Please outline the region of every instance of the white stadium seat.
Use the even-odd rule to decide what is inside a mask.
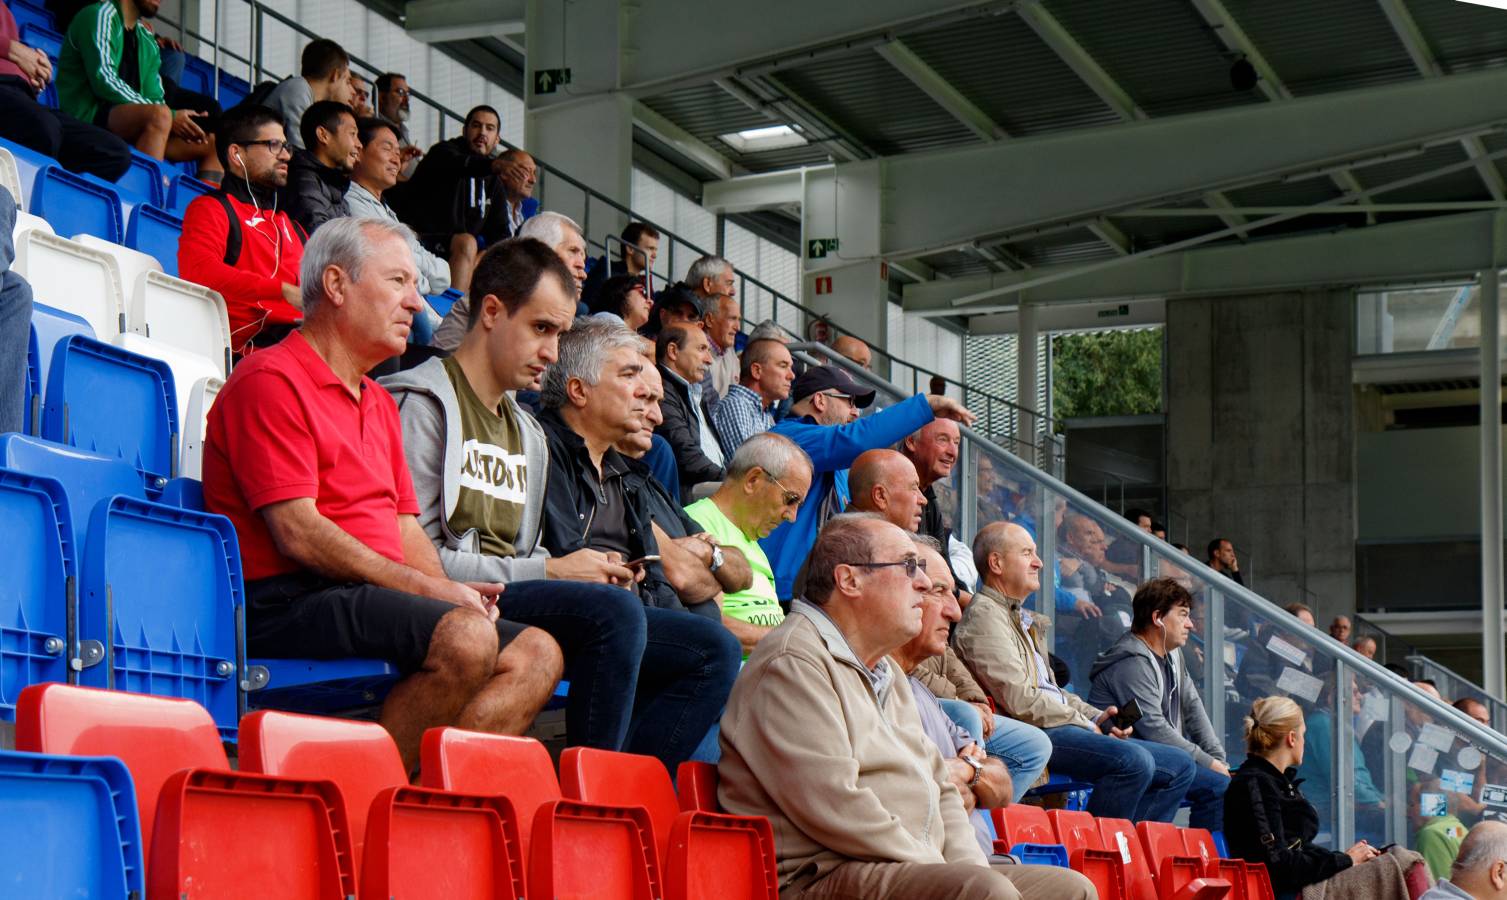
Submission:
[[[128,351],[165,362],[171,370],[174,382],[180,438],[185,431],[190,396],[195,385],[205,378],[219,378],[221,374],[220,364],[206,356],[153,340],[142,335],[127,332],[113,336],[109,342]]]
[[[4,148],[0,148],[0,187],[6,188],[15,200],[19,208],[24,208],[26,199],[23,195],[20,176],[16,162],[10,151]]]
[[[227,307],[224,300],[216,291],[157,271],[143,274],[127,306],[127,330],[151,337],[154,341],[205,356],[218,364],[221,378],[228,377],[230,338]]]
[[[182,461],[180,469],[180,476],[198,479],[202,479],[202,455],[207,426],[207,415],[214,400],[224,385],[224,380],[217,378],[203,378],[190,388],[186,417],[182,425]]]
[[[18,242],[22,233],[29,230],[38,230],[47,234],[55,234],[50,224],[40,217],[18,210],[16,223],[13,230],[13,240]]]
[[[14,269],[31,283],[35,300],[63,311],[74,313],[89,322],[97,338],[107,342],[124,329],[125,305],[120,274],[114,258],[109,254],[37,228],[30,228],[17,236]]]

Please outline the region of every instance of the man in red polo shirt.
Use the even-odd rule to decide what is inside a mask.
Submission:
[[[335,659],[351,657],[387,659],[405,674],[384,703],[381,722],[391,732],[410,770],[417,764],[420,740],[426,728],[447,725],[497,733],[522,734],[548,700],[564,668],[559,646],[543,631],[498,619],[497,599],[504,585],[459,583],[446,577],[437,553],[415,517],[419,510],[405,460],[398,412],[391,396],[364,373],[404,349],[414,314],[421,309],[407,227],[399,224],[346,218],[326,222],[306,246],[302,264],[303,326],[278,344],[249,357],[236,368],[210,411],[203,480],[207,507],[230,518],[238,532],[246,581],[248,652],[256,656]]]

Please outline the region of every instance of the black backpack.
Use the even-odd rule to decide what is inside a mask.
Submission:
[[[232,108],[237,109],[253,106],[264,106],[267,98],[280,82],[273,80],[266,80],[257,84],[251,89],[250,93]]]
[[[222,189],[211,194],[220,204],[226,213],[228,225],[226,248],[223,262],[227,265],[235,266],[241,254],[243,241],[241,221],[226,192]],[[306,244],[308,240],[308,234],[298,221],[289,218],[290,222],[301,243]]]

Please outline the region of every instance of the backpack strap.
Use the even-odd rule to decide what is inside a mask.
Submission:
[[[223,260],[226,265],[235,266],[241,254],[242,246],[242,230],[239,218],[226,193],[222,190],[213,194],[224,210],[226,215],[228,224],[225,255]]]

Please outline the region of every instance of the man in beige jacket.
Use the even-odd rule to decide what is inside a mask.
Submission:
[[[774,830],[782,898],[986,898],[1094,898],[1092,884],[1073,871],[1049,867],[989,865],[975,838],[959,795],[934,744],[925,737],[911,692],[886,656],[920,632],[922,597],[931,584],[907,533],[875,516],[849,514],[830,519],[814,543],[805,599],[797,600],[785,622],[759,642],[735,685],[722,720],[719,801],[729,813],[768,816]]]
[[[1044,616],[1021,608],[1025,598],[1039,591],[1042,563],[1030,532],[1014,523],[995,522],[980,530],[974,540],[974,555],[983,583],[954,632],[953,645],[958,655],[992,699],[999,712],[1042,729],[1053,745],[1048,770],[1094,785],[1087,811],[1098,817],[1171,822],[1196,773],[1196,766],[1190,754],[1172,746],[1130,739],[1133,726],[1117,727],[1115,707],[1099,710],[1056,684],[1040,634],[1046,623]]]

